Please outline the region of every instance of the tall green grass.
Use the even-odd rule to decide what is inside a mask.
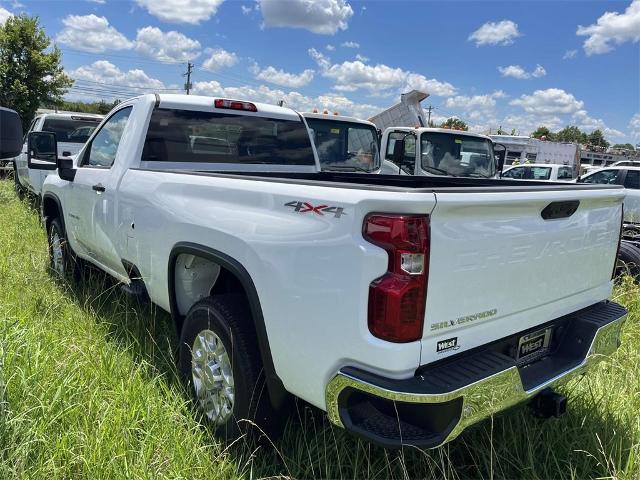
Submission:
[[[569,413],[562,418],[543,421],[531,417],[525,408],[517,408],[475,427],[444,448],[424,452],[412,448],[397,452],[387,451],[358,440],[329,425],[323,414],[299,401],[282,439],[271,445],[253,445],[241,440],[232,445],[219,444],[195,419],[174,368],[176,341],[168,315],[154,308],[132,304],[113,283],[99,276],[82,287],[70,288],[53,281],[47,271],[46,239],[36,211],[25,201],[17,200],[10,181],[0,181],[0,479],[19,478],[63,479],[76,478],[252,478],[273,477],[320,478],[535,478],[640,478],[640,332],[638,327],[640,290],[628,280],[613,295],[631,311],[619,352],[588,376],[563,388],[569,399]]]

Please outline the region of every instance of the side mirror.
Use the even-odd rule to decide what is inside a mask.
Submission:
[[[23,133],[21,119],[17,112],[0,106],[0,158],[9,158],[14,157],[20,154],[22,150],[23,139]]]
[[[75,178],[76,170],[74,167],[73,159],[69,157],[59,157],[56,162],[56,166],[58,170],[58,174],[61,179],[68,181],[73,182]]]
[[[28,135],[27,158],[29,168],[39,170],[53,170],[56,168],[57,152],[57,142],[55,133],[42,131],[44,132],[32,132]]]

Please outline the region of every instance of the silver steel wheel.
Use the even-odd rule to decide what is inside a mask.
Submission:
[[[192,348],[192,379],[197,399],[203,411],[209,419],[217,426],[225,424],[232,415],[234,400],[234,382],[230,359],[221,339],[212,330],[202,330],[195,338]]]
[[[60,277],[64,277],[65,272],[64,259],[64,251],[61,238],[58,232],[54,229],[51,234],[51,253],[52,267],[55,273]]]

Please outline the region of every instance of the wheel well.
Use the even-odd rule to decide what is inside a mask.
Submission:
[[[47,230],[49,225],[52,220],[59,217],[62,218],[62,213],[59,206],[58,202],[51,197],[44,197],[42,200],[42,215],[46,222]]]
[[[272,405],[276,408],[283,408],[289,395],[275,370],[260,302],[253,279],[241,263],[226,254],[202,245],[188,242],[178,242],[172,249],[168,262],[169,300],[171,313],[179,338],[184,319],[190,307],[203,296],[223,294],[234,294],[243,296],[246,300],[250,313],[247,317],[247,328],[256,335]],[[178,299],[183,294],[181,308]],[[196,265],[195,269],[183,267]],[[190,274],[197,273],[196,278]]]
[[[192,305],[204,297],[221,294],[234,294],[242,296],[248,300],[247,293],[240,279],[231,271],[213,260],[189,253],[180,253],[175,259],[173,285],[175,305],[180,321],[176,326],[179,334],[182,326],[182,319],[188,312]]]

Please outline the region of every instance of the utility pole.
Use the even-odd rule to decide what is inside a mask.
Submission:
[[[427,109],[428,115],[428,119],[427,126],[430,126],[431,124],[431,113],[434,108],[432,105],[429,105]]]
[[[190,62],[188,62],[187,67],[187,72],[182,75],[187,77],[187,82],[183,85],[185,90],[188,96],[192,87],[191,80],[191,75],[193,70],[193,66],[195,66]]]

